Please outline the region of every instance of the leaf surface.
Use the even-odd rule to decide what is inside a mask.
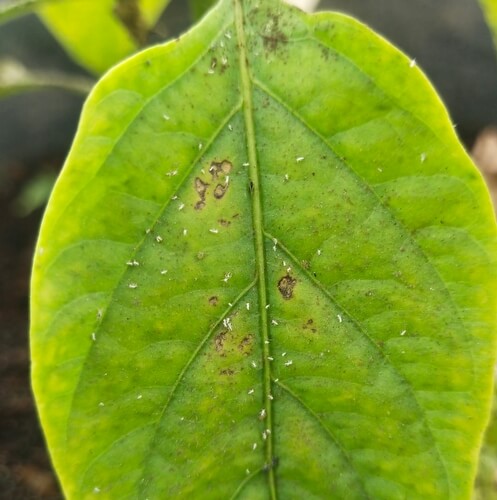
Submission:
[[[73,58],[81,64],[96,73],[102,73],[134,52],[146,43],[149,32],[171,0],[58,0],[41,3],[39,9],[40,16]]]
[[[481,439],[489,410],[495,347],[496,230],[488,195],[479,174],[459,144],[442,104],[422,73],[402,54],[357,21],[332,12],[308,15],[276,1],[222,0],[198,26],[179,40],[147,50],[113,69],[96,87],[86,103],[76,140],[48,207],[38,243],[32,285],[33,388],[53,459],[68,498],[245,498],[250,499],[355,498],[469,498]]]

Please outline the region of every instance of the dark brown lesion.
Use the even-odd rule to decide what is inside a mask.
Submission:
[[[294,289],[297,283],[297,280],[288,274],[281,278],[278,283],[278,289],[280,293],[285,300],[288,300],[292,298]]]
[[[222,199],[226,193],[228,189],[228,185],[226,185],[218,184],[215,189],[214,192],[214,197],[217,199]]]
[[[142,46],[146,44],[148,38],[149,32],[147,25],[142,15],[140,7],[140,0],[115,0],[113,11],[113,13],[116,17],[123,25],[137,44],[137,45]]]
[[[245,355],[247,355],[251,354],[252,350],[253,338],[254,338],[252,334],[248,334],[241,340],[238,346],[238,350]]]
[[[227,160],[224,160],[220,162],[212,162],[209,171],[211,174],[214,181],[224,176],[229,175],[232,170],[233,166],[231,162]]]
[[[215,348],[218,353],[223,353],[224,349],[224,345],[227,338],[227,331],[222,331],[216,336],[214,340]]]
[[[195,204],[195,209],[197,210],[201,210],[205,207],[206,203],[205,198],[206,200],[206,195],[208,184],[198,177],[196,177],[194,182],[194,186],[195,190],[201,199]]]
[[[209,304],[212,306],[217,306],[219,300],[217,296],[211,296],[209,299]]]

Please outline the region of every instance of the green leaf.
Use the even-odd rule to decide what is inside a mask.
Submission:
[[[189,6],[191,14],[192,19],[196,21],[200,19],[216,2],[216,0],[189,0]]]
[[[494,42],[497,48],[497,3],[493,0],[480,0],[481,5],[485,15],[494,39]]]
[[[179,40],[147,50],[112,70],[96,87],[86,103],[77,137],[48,207],[38,243],[32,282],[32,345],[34,393],[53,459],[67,498],[234,498],[263,499],[360,498],[459,499],[471,496],[481,438],[489,411],[496,342],[496,229],[490,201],[482,179],[458,141],[445,109],[424,76],[404,55],[355,20],[332,12],[308,15],[274,0],[222,0],[198,26]]]
[[[95,73],[101,73],[134,52],[146,43],[149,32],[171,0],[101,0],[95,1],[77,0],[52,2],[40,6],[39,13],[46,24],[74,59]]]

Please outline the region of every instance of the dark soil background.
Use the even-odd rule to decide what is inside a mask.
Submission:
[[[25,198],[32,199],[33,180],[53,178],[60,169],[76,129],[83,98],[61,92],[50,91],[13,96],[0,101],[0,409],[0,500],[19,499],[60,499],[61,494],[52,471],[37,418],[29,383],[28,302],[31,259],[44,204],[26,206]],[[497,136],[488,127],[497,124],[497,61],[488,30],[475,0],[330,0],[324,0],[320,6],[349,12],[385,35],[417,61],[430,77],[446,102],[462,139],[469,149],[480,135],[478,157],[484,165],[492,185],[497,185],[497,148]],[[84,71],[73,64],[35,16],[29,16],[0,26],[0,58],[15,57],[31,68],[56,69],[84,75]],[[184,0],[174,0],[162,22],[172,36],[183,31],[188,24]]]

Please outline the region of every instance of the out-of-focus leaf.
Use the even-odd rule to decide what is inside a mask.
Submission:
[[[497,50],[497,0],[480,0],[481,4],[494,39],[494,42]]]
[[[216,2],[218,0],[189,0],[189,4],[191,16],[194,21],[196,21],[202,17]]]
[[[43,3],[47,3],[49,1],[55,1],[53,0],[8,0],[6,1],[0,2],[0,24],[11,20],[15,18],[32,12]]]
[[[67,91],[85,95],[89,93],[94,83],[91,79],[78,76],[74,76],[59,72],[37,71],[33,71],[29,70],[18,61],[10,59],[2,59],[0,62],[0,97],[4,97],[23,92],[37,90],[42,90],[52,88],[65,90]]]
[[[95,73],[101,73],[134,52],[140,47],[146,44],[149,32],[171,0],[64,0],[53,3],[42,4],[39,9],[39,14],[50,29],[74,59]]]
[[[17,215],[24,216],[28,215],[37,209],[45,205],[48,199],[56,180],[56,174],[52,172],[50,173],[41,173],[24,186],[21,192],[15,200],[13,206],[13,208]]]

